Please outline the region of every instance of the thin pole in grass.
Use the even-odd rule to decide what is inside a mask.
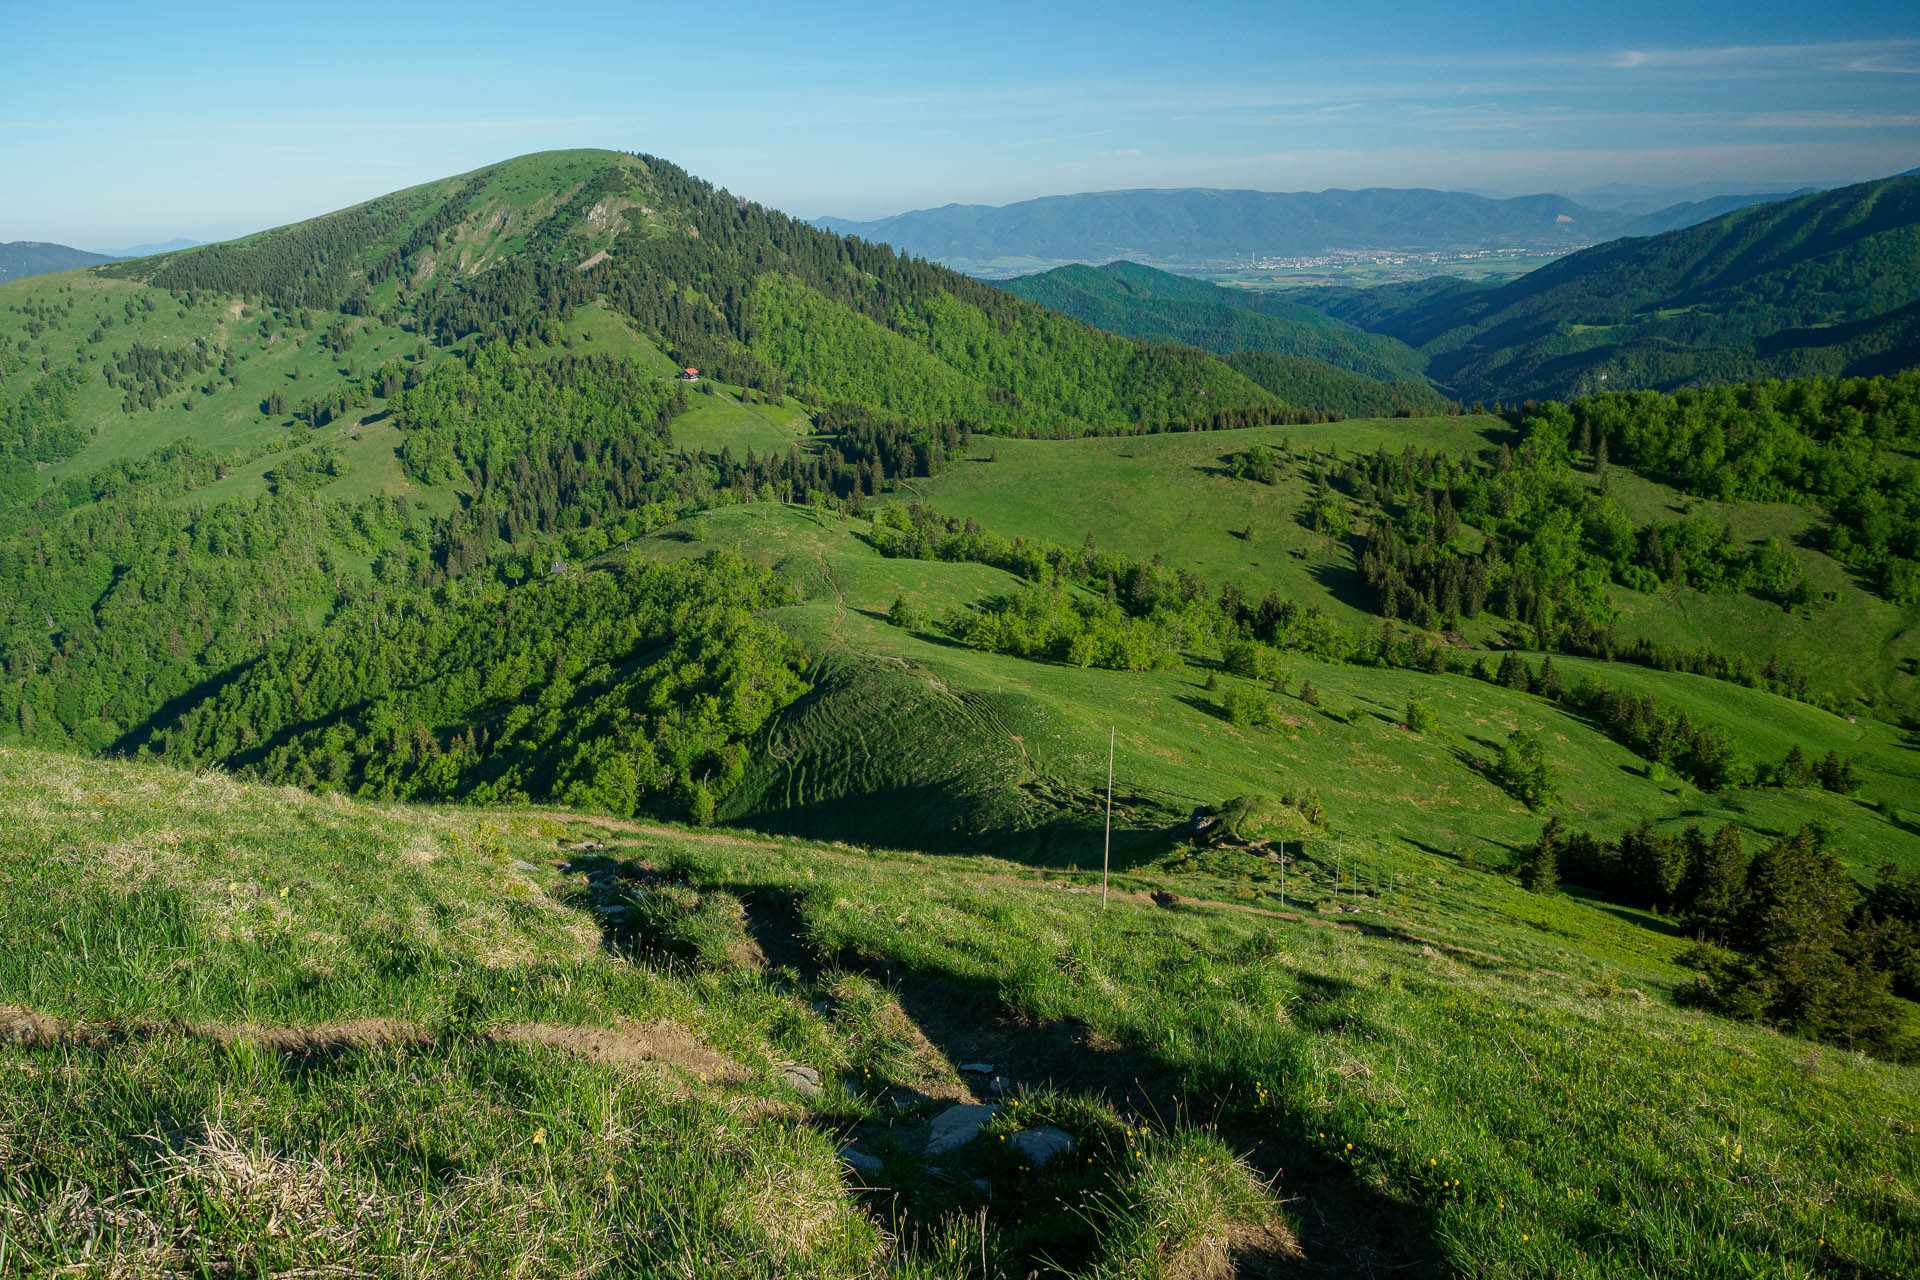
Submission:
[[[1107,791],[1105,829],[1103,848],[1102,906],[1104,911],[1107,905],[1110,857],[1111,819],[1114,767],[1114,746],[1117,727],[1110,724],[1109,773]]]

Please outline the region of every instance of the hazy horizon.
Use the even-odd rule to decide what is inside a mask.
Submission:
[[[832,18],[757,6],[714,20],[664,6],[588,6],[561,22],[497,4],[428,11],[389,35],[390,9],[350,3],[317,29],[303,15],[209,4],[184,14],[117,5],[79,15],[46,7],[15,19],[13,73],[0,88],[0,163],[15,178],[0,195],[0,240],[40,240],[86,247],[243,235],[531,151],[593,145],[658,154],[740,194],[803,217],[873,218],[951,203],[996,205],[1082,191],[1193,187],[1295,191],[1378,186],[1563,195],[1611,183],[1735,192],[1847,184],[1920,164],[1920,27],[1900,5],[1868,3],[1810,16],[1783,6],[1622,4],[1597,15],[1500,5],[1444,14],[1398,0],[1343,6],[1339,13],[1229,1],[1170,11],[1140,4],[977,7],[964,22],[866,4],[843,7]]]

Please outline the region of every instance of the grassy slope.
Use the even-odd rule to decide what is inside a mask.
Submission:
[[[639,546],[639,554],[696,555],[722,544],[784,569],[801,584],[808,602],[779,614],[816,655],[815,692],[778,717],[723,816],[746,824],[900,847],[982,850],[1060,865],[1089,865],[1099,851],[1106,726],[1119,726],[1116,851],[1127,864],[1157,861],[1178,840],[1191,809],[1239,794],[1318,793],[1329,814],[1325,829],[1294,821],[1282,834],[1307,841],[1312,856],[1330,861],[1337,849],[1414,848],[1506,866],[1537,833],[1540,820],[1490,783],[1478,768],[1514,728],[1543,734],[1560,771],[1569,821],[1613,832],[1647,815],[1665,824],[1743,822],[1762,832],[1816,819],[1834,826],[1846,860],[1865,876],[1887,859],[1920,867],[1920,836],[1873,813],[1873,801],[1911,807],[1920,761],[1893,728],[1869,719],[1856,723],[1777,697],[1694,677],[1614,664],[1568,663],[1734,731],[1744,750],[1777,759],[1793,742],[1858,758],[1864,783],[1859,797],[1748,791],[1704,795],[1681,782],[1655,783],[1637,757],[1546,701],[1465,678],[1292,661],[1293,692],[1279,700],[1286,731],[1239,728],[1221,719],[1201,666],[1149,673],[1114,673],[979,653],[888,625],[884,612],[903,593],[934,614],[1018,587],[1017,579],[985,566],[883,559],[863,543],[864,524],[763,503],[701,515]],[[1407,702],[1417,697],[1434,707],[1443,732],[1416,736],[1399,725]],[[1296,697],[1307,679],[1321,690],[1319,710]]]
[[[1170,566],[1191,568],[1213,587],[1237,580],[1251,598],[1273,589],[1355,625],[1378,625],[1352,603],[1360,586],[1346,550],[1297,523],[1312,481],[1301,467],[1273,487],[1231,479],[1219,471],[1222,460],[1256,442],[1291,442],[1298,451],[1338,448],[1343,454],[1404,446],[1452,451],[1489,448],[1502,429],[1498,418],[1378,419],[1238,431],[1060,442],[977,441],[971,456],[932,481],[913,481],[913,488],[945,514],[972,517],[999,536],[1024,535],[1078,548],[1090,531],[1101,547],[1144,559],[1159,551]],[[1920,657],[1920,611],[1898,608],[1860,588],[1832,558],[1794,542],[1811,515],[1803,508],[1779,504],[1730,505],[1693,500],[1615,467],[1611,494],[1636,521],[1680,520],[1683,511],[1729,523],[1745,538],[1777,536],[1794,552],[1812,586],[1836,593],[1836,602],[1801,616],[1745,595],[1712,595],[1684,588],[1652,595],[1615,590],[1621,634],[1689,648],[1708,644],[1762,661],[1778,653],[1842,698],[1872,694],[1897,710],[1912,706],[1920,692],[1911,668]],[[1471,639],[1491,634],[1490,620],[1467,627]]]
[[[1679,940],[1577,899],[1542,899],[1412,850],[1370,856],[1337,887],[1318,865],[1297,864],[1286,913],[1236,858],[1218,854],[1173,882],[1183,902],[1157,910],[1140,891],[1166,881],[1127,874],[1103,913],[1080,875],[1045,874],[988,859],[928,858],[649,829],[600,831],[610,846],[567,852],[589,821],[367,805],[137,767],[0,749],[0,898],[13,925],[0,940],[10,1044],[0,1048],[0,1269],[280,1271],[295,1265],[363,1274],[979,1275],[984,1221],[987,1275],[1021,1275],[1041,1255],[1085,1276],[1195,1275],[1208,1250],[1280,1259],[1297,1236],[1299,1273],[1726,1276],[1908,1273],[1920,1265],[1914,1073],[1670,1007]],[[975,1145],[931,1163],[918,1155],[925,1118],[966,1093],[954,1064],[984,1052],[1025,1091]],[[1067,1164],[1027,1173],[999,1144],[1037,1119],[1069,1129],[1081,1148]],[[849,1140],[885,1161],[874,1174],[836,1168],[834,1146]],[[818,1098],[782,1082],[791,1061],[822,1072]],[[1274,1177],[1286,1220],[1248,1176]]]

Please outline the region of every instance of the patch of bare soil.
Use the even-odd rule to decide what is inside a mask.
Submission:
[[[1292,1273],[1292,1265],[1304,1257],[1297,1240],[1282,1220],[1259,1224],[1236,1224],[1220,1237],[1208,1236],[1197,1242],[1172,1261],[1167,1273],[1174,1280],[1258,1280]]]
[[[33,1047],[49,1047],[62,1044],[83,1043],[89,1039],[84,1028],[66,1020],[14,1006],[0,1006],[0,1044],[21,1044]]]
[[[330,1059],[352,1051],[394,1046],[421,1048],[435,1044],[434,1036],[411,1022],[385,1018],[364,1018],[301,1026],[214,1025],[202,1027],[152,1022],[121,1024],[82,1023],[15,1006],[0,1006],[0,1045],[107,1049],[119,1043],[171,1033],[224,1046],[243,1042],[302,1063]],[[658,1063],[671,1066],[701,1081],[733,1083],[747,1079],[747,1070],[678,1024],[662,1021],[644,1024],[625,1022],[611,1028],[545,1023],[516,1024],[491,1037],[496,1041],[543,1045],[612,1065]]]
[[[502,1040],[553,1047],[611,1065],[629,1066],[644,1063],[661,1063],[688,1073],[701,1081],[738,1082],[748,1077],[745,1068],[706,1044],[689,1030],[671,1022],[662,1021],[644,1024],[625,1022],[612,1028],[543,1023],[516,1024],[500,1034]]]
[[[406,1021],[383,1018],[363,1018],[302,1026],[261,1027],[257,1026],[216,1026],[208,1029],[205,1035],[216,1043],[225,1044],[243,1041],[282,1055],[300,1058],[331,1056],[354,1050],[397,1045],[415,1047],[431,1043],[432,1037],[419,1027]]]
[[[592,255],[577,266],[576,271],[585,272],[609,259],[611,255],[608,250],[602,249]]]

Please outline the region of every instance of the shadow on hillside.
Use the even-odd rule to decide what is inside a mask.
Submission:
[[[1588,905],[1624,921],[1677,939],[1691,941],[1690,937],[1680,925],[1649,911],[1637,910],[1609,903],[1596,896],[1589,896],[1586,900]]]
[[[1352,564],[1313,565],[1307,573],[1337,600],[1364,614],[1371,615],[1375,613],[1363,575]]]
[[[211,676],[164,703],[140,723],[117,739],[110,748],[110,754],[130,754],[150,742],[155,734],[169,727],[195,706],[214,697],[225,688],[241,679],[260,659],[256,655]]]
[[[1033,784],[1021,787],[1030,811],[1052,809],[1050,815],[1029,820],[996,810],[1005,807],[996,795],[970,796],[947,785],[934,783],[880,788],[742,815],[737,819],[769,834],[840,841],[888,850],[983,855],[1045,867],[1098,866],[1101,855],[1104,824],[1097,800],[1085,795],[1078,812],[1063,811],[1064,800],[1052,792],[1041,794]],[[1186,834],[1188,817],[1164,813],[1151,797],[1116,791],[1111,863],[1116,872],[1133,869],[1163,857]]]
[[[777,877],[730,874],[709,882],[687,867],[688,880],[615,855],[612,845],[575,847],[565,869],[590,879],[573,904],[595,912],[607,948],[635,956],[655,950],[621,914],[597,910],[607,902],[659,890],[730,895],[744,907],[745,963],[782,983],[798,979],[821,1017],[835,1016],[831,983],[836,972],[861,974],[891,991],[907,1024],[894,1032],[945,1060],[944,1079],[964,1079],[975,1101],[993,1102],[1002,1091],[1043,1091],[1102,1099],[1130,1123],[1211,1128],[1280,1192],[1301,1254],[1257,1251],[1242,1258],[1237,1274],[1306,1277],[1382,1274],[1419,1277],[1445,1275],[1428,1209],[1379,1190],[1332,1153],[1338,1148],[1305,1114],[1245,1104],[1260,1091],[1254,1075],[1271,1082],[1292,1070],[1315,1070],[1304,1042],[1279,1061],[1258,1064],[1176,1060],[1147,1043],[1117,1043],[1071,1018],[1039,1018],[1019,1008],[1020,988],[853,947],[825,955],[813,944],[808,925],[809,889]],[[1373,1035],[1374,991],[1336,977],[1302,971],[1291,1014],[1305,1035],[1348,1037]],[[967,1097],[952,1090],[923,1093],[924,1079],[863,1078],[856,1086],[896,1104],[936,1108]],[[940,1210],[937,1198],[915,1208],[900,1204],[899,1189],[875,1188],[897,1208]],[[991,1064],[991,1074],[955,1074],[962,1064]],[[1049,1244],[1049,1255],[1085,1244],[1063,1239]],[[1020,1212],[1018,1200],[993,1200],[1003,1214]],[[1063,951],[1058,963],[1071,974],[1076,957]],[[910,1203],[927,1192],[916,1184]]]
[[[1042,1089],[1101,1098],[1126,1117],[1166,1128],[1188,1124],[1213,1128],[1286,1198],[1288,1219],[1298,1235],[1302,1257],[1262,1256],[1239,1274],[1316,1276],[1444,1274],[1428,1211],[1366,1185],[1349,1166],[1324,1154],[1319,1131],[1308,1132],[1306,1118],[1266,1111],[1252,1124],[1226,1116],[1225,1099],[1250,1096],[1257,1086],[1241,1072],[1220,1069],[1183,1089],[1180,1068],[1153,1051],[1108,1041],[1074,1019],[1040,1019],[1018,1012],[1001,986],[860,951],[821,958],[807,942],[803,897],[785,885],[737,881],[714,885],[747,903],[747,926],[762,955],[814,984],[833,969],[858,972],[887,986],[918,1033],[952,1065],[986,1063],[1015,1089]],[[1298,974],[1301,998],[1292,1011],[1302,1029],[1322,1035],[1367,1035],[1373,1026],[1367,1012],[1374,994],[1342,979],[1304,972]],[[1354,926],[1362,931],[1419,942],[1387,927]]]

